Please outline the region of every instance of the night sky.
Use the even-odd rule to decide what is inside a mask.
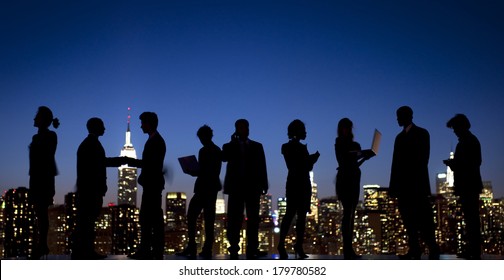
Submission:
[[[125,141],[128,107],[132,108],[131,132],[133,145],[140,157],[147,136],[142,133],[138,116],[144,111],[155,111],[159,117],[159,131],[168,145],[165,163],[169,176],[164,191],[182,191],[192,195],[194,178],[182,173],[176,158],[197,153],[201,146],[195,132],[206,123],[214,129],[214,142],[219,146],[230,140],[236,118],[247,118],[250,123],[250,138],[264,144],[267,161],[270,190],[275,199],[284,194],[287,171],[280,149],[287,140],[287,125],[297,117],[306,123],[308,150],[313,153],[318,150],[322,155],[313,169],[320,197],[335,196],[334,181],[337,165],[334,152],[337,122],[346,116],[354,122],[355,141],[369,149],[375,127],[383,133],[379,155],[363,165],[361,184],[388,186],[394,138],[401,130],[396,121],[395,110],[404,104],[413,107],[415,124],[428,129],[431,136],[430,174],[431,188],[435,192],[435,174],[447,170],[442,162],[456,146],[457,139],[445,123],[457,113],[466,113],[472,124],[472,131],[480,140],[483,154],[482,177],[492,182],[496,198],[504,196],[504,20],[504,3],[495,1],[128,1],[1,1],[0,6],[0,122],[3,131],[0,135],[0,188],[2,192],[10,188],[28,185],[28,146],[34,133],[33,119],[39,105],[45,105],[51,108],[62,124],[56,131],[59,140],[56,158],[60,174],[56,179],[56,203],[62,204],[65,194],[75,189],[77,147],[87,135],[85,124],[90,117],[100,117],[105,121],[106,133],[100,139],[108,156],[118,156]],[[117,168],[108,168],[108,192],[104,203],[117,202]],[[226,174],[224,164],[220,178]]]

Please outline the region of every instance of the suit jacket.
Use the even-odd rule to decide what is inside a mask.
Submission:
[[[140,164],[136,165],[142,169],[141,173],[138,178],[138,183],[143,186],[144,190],[157,191],[161,192],[164,188],[164,184],[165,184],[163,168],[164,160],[166,149],[165,141],[157,131],[146,141],[142,155],[142,160],[136,161]]]
[[[409,132],[403,131],[397,135],[395,140],[390,180],[389,189],[391,195],[399,198],[404,197],[414,198],[416,196],[427,196],[431,195],[428,169],[428,165],[430,153],[430,136],[428,131],[413,124]]]
[[[468,194],[477,195],[481,193],[483,188],[482,180],[480,172],[480,166],[482,162],[480,141],[469,131],[468,131],[459,137],[459,141],[456,147],[454,157],[451,161],[450,166],[454,173],[454,179],[455,193],[458,195],[466,195]]]
[[[222,160],[221,149],[212,142],[210,145],[202,147],[199,152],[198,158],[199,166],[199,170],[197,174],[197,178],[195,182],[194,193],[212,193],[220,191],[222,189],[222,185],[219,177],[221,172]]]
[[[223,145],[222,153],[223,161],[227,162],[226,173],[224,183],[224,194],[246,194],[259,195],[268,191],[268,187],[267,170],[265,156],[262,144],[251,140],[248,140],[244,142],[235,139]]]
[[[77,152],[77,193],[86,196],[104,196],[107,190],[106,179],[107,181],[106,172],[106,167],[118,167],[122,164],[121,159],[117,157],[113,158],[106,158],[105,151],[97,136],[92,134],[89,134],[80,145]]]

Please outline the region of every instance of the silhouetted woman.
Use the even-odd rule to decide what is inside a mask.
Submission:
[[[29,188],[29,197],[34,209],[37,221],[36,234],[34,241],[35,246],[31,257],[37,259],[42,256],[47,255],[49,251],[47,241],[48,230],[49,226],[48,215],[48,207],[53,204],[53,198],[55,194],[55,177],[57,174],[57,169],[55,159],[55,155],[57,144],[57,134],[48,128],[52,124],[54,128],[58,128],[59,124],[58,119],[54,118],[51,111],[48,107],[40,106],[34,120],[34,127],[38,127],[38,133],[33,136],[32,141],[29,147],[29,154],[30,166],[29,173],[30,177]]]
[[[287,259],[288,255],[285,248],[285,240],[287,235],[293,218],[297,214],[296,225],[296,243],[294,247],[296,255],[300,258],[306,258],[309,256],[304,253],[303,244],[305,228],[306,216],[310,209],[311,191],[310,172],[320,155],[318,151],[314,154],[310,155],[307,150],[307,146],[301,143],[300,140],[305,140],[306,136],[306,131],[304,123],[297,119],[288,124],[288,132],[289,142],[282,145],[282,152],[288,169],[288,173],[286,185],[286,192],[287,206],[286,213],[281,223],[280,236],[278,247],[279,254],[281,259]]]
[[[336,190],[337,198],[341,201],[343,208],[342,229],[344,259],[356,259],[361,257],[354,252],[352,245],[355,212],[359,197],[361,172],[359,166],[373,155],[366,151],[362,151],[359,143],[355,142],[352,130],[354,125],[349,118],[342,118],[338,124],[338,136],[336,139],[335,148],[336,158],[339,164],[336,180]]]

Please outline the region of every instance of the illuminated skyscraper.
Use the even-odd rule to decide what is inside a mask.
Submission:
[[[226,213],[225,202],[224,198],[217,198],[216,203],[216,214],[224,214]]]
[[[405,236],[405,232],[400,215],[396,199],[390,197],[388,193],[389,188],[383,188],[378,185],[364,185],[364,210],[367,217],[368,226],[372,229],[373,233],[374,244],[367,244],[367,249],[369,253],[376,254],[382,254],[399,253],[404,252]]]
[[[277,199],[278,219],[278,223],[280,224],[282,220],[286,213],[287,201],[288,200],[284,197],[281,197]]]
[[[186,193],[182,192],[168,192],[166,195],[166,209],[165,232],[165,245],[166,253],[171,254],[182,251],[185,247],[188,241],[187,231],[186,214],[186,204],[187,200]]]
[[[67,225],[67,221],[65,207],[64,205],[55,205],[49,207],[48,211],[49,223],[48,239],[49,253],[56,255],[62,255],[67,254],[67,244],[68,244],[66,231]]]
[[[8,190],[5,196],[4,220],[5,218],[4,257],[8,258],[15,257],[30,257],[33,251],[34,240],[33,239],[35,228],[35,217],[32,208],[28,202],[28,189],[25,187],[18,187],[20,188]]]
[[[140,237],[139,222],[139,209],[135,207],[125,204],[121,205],[115,206],[110,206],[112,233],[112,246],[111,253],[115,255],[125,255],[130,254],[136,251],[139,244]]]
[[[72,236],[76,228],[77,212],[77,195],[74,191],[69,193],[64,196],[65,204],[66,226],[65,228],[66,232],[66,254],[70,254],[72,246],[73,241]]]
[[[342,236],[341,232],[342,208],[341,203],[334,197],[320,199],[319,224],[319,236],[320,234],[319,250],[320,254],[337,255],[342,254]]]
[[[130,167],[127,165],[123,165],[118,168],[118,205],[128,204],[126,205],[136,206],[137,192],[137,167]],[[122,157],[124,156],[136,159],[136,152],[131,142],[130,119],[131,118],[129,112],[131,108],[128,108],[128,116],[126,136],[125,143],[121,150],[120,155]]]
[[[450,199],[454,199],[454,174],[450,167],[447,167],[447,169],[446,173],[438,173],[436,177],[436,189],[437,193],[444,196],[445,198]],[[452,159],[454,158],[454,153],[450,151],[450,155],[449,158]]]
[[[313,171],[310,171],[310,179],[312,191],[311,200],[310,211],[311,212],[307,214],[307,220],[312,219],[314,220],[316,225],[318,222],[318,209],[319,205],[318,194],[317,185],[314,181],[314,175]]]
[[[166,195],[166,225],[167,229],[179,229],[186,228],[186,204],[187,200],[186,193],[182,192],[168,192]]]
[[[264,194],[266,195],[261,195],[260,200],[260,208],[259,215],[262,217],[271,217],[272,215],[272,196],[269,194]]]

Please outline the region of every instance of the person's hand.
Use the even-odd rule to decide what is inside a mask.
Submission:
[[[376,155],[372,150],[363,150],[362,152],[364,160],[368,160]]]

